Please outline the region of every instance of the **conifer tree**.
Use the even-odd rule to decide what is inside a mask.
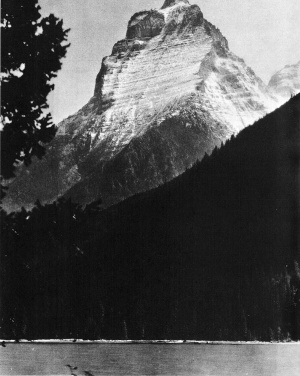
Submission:
[[[14,177],[16,164],[22,162],[26,165],[30,164],[33,156],[42,157],[45,153],[45,144],[52,140],[56,132],[56,128],[52,120],[51,114],[45,112],[48,107],[47,96],[55,86],[50,82],[62,65],[61,60],[65,55],[69,46],[66,42],[69,30],[63,29],[63,21],[50,14],[47,18],[41,16],[38,0],[2,0],[1,7],[2,59],[1,70],[2,90],[1,107],[2,105],[1,123],[1,179],[9,179]]]

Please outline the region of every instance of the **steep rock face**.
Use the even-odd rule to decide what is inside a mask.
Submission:
[[[288,65],[278,72],[273,75],[270,80],[268,86],[272,90],[277,94],[281,96],[284,101],[285,101],[291,97],[291,95],[295,95],[300,92],[300,60],[297,64],[293,65]]]
[[[227,40],[216,27],[204,19],[200,8],[185,1],[167,1],[161,9],[136,13],[129,22],[126,38],[116,43],[110,56],[104,58],[96,82],[94,96],[80,111],[61,122],[55,140],[50,144],[46,157],[40,161],[35,161],[29,168],[21,167],[18,177],[11,183],[8,196],[4,203],[5,208],[15,209],[23,205],[29,207],[36,199],[51,201],[61,195],[71,196],[75,200],[86,204],[102,196],[105,205],[109,205],[137,192],[149,189],[175,177],[229,137],[277,107],[278,103],[264,84],[242,60],[229,51]]]
[[[127,31],[126,38],[130,40],[152,38],[159,35],[165,25],[165,21],[164,16],[159,12],[154,10],[152,11],[147,11],[135,14],[129,22]]]

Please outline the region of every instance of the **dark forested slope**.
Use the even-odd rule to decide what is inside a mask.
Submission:
[[[2,294],[3,298],[1,336],[7,338],[75,337],[94,338],[168,338],[222,340],[279,340],[300,338],[300,323],[299,216],[300,94],[280,108],[246,129],[178,178],[154,190],[138,195],[104,211],[99,210],[96,203],[85,208],[67,201],[61,201],[45,206],[37,205],[33,211],[7,215],[2,211],[2,247],[1,256]]]

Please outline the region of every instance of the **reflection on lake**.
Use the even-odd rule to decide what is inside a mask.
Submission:
[[[127,375],[140,375],[199,376],[223,376],[227,375],[234,376],[300,376],[300,344],[236,345],[163,344],[66,344],[8,343],[5,348],[0,347],[0,375],[71,375],[70,370],[65,365],[69,364],[79,368],[74,372],[78,375],[84,375],[84,371],[89,371],[94,375],[112,375],[116,376]]]

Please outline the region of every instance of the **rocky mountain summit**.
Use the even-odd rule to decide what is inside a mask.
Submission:
[[[41,160],[36,160],[29,168],[21,167],[18,176],[10,185],[9,192],[4,202],[4,208],[17,209],[23,206],[28,207],[38,199],[43,202],[49,202],[62,195],[82,203],[88,203],[102,197],[105,205],[110,205],[138,192],[153,188],[177,176],[224,141],[275,108],[279,105],[272,87],[267,87],[243,61],[229,50],[228,42],[219,29],[206,20],[197,5],[190,5],[188,1],[166,0],[161,9],[138,12],[130,18],[125,38],[114,45],[111,55],[104,58],[97,78],[93,97],[83,108],[60,123],[57,135],[48,148],[47,155]]]
[[[173,6],[179,3],[182,3],[189,4],[189,1],[187,0],[165,0],[165,1],[161,9],[165,9],[165,8]]]
[[[290,95],[295,95],[300,92],[300,60],[297,64],[291,65],[287,65],[280,71],[273,75],[268,85],[270,89],[275,92],[286,100],[292,96]]]

